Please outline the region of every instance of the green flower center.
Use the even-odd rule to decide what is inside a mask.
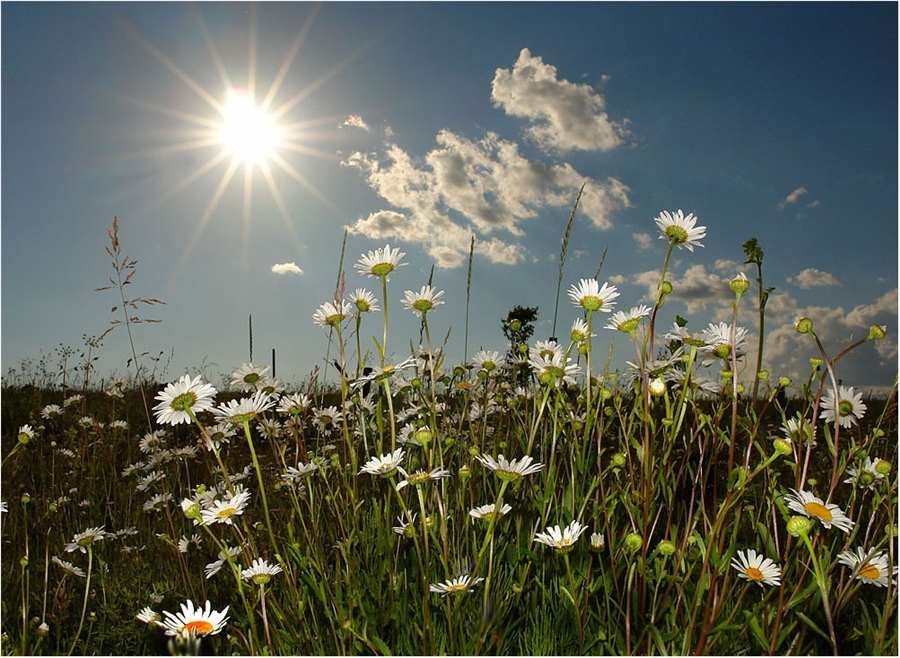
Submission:
[[[418,486],[426,483],[431,480],[431,476],[427,473],[423,472],[417,472],[408,476],[407,480],[409,484]]]
[[[394,265],[389,262],[383,262],[375,265],[371,267],[371,273],[376,276],[383,277],[387,275],[394,270]]]
[[[271,579],[271,574],[267,573],[256,573],[251,578],[252,582],[257,585],[264,585],[268,583]]]
[[[680,226],[674,225],[670,225],[664,231],[672,244],[679,244],[687,242],[688,238],[688,234],[687,230]]]
[[[336,327],[342,322],[345,316],[341,313],[337,313],[326,317],[325,322],[327,325]]]
[[[197,395],[192,391],[187,391],[187,392],[180,394],[171,401],[170,406],[174,411],[186,411],[192,408],[197,401]]]
[[[631,333],[635,331],[640,322],[639,316],[634,318],[630,318],[620,323],[617,327],[619,331],[627,333]]]
[[[723,343],[715,346],[712,350],[714,355],[719,358],[725,359],[729,357],[731,353],[731,347],[728,343]]]
[[[249,423],[257,417],[257,411],[253,411],[251,412],[235,414],[236,415],[232,416],[232,420],[236,423]]]
[[[841,417],[845,417],[853,414],[854,407],[852,402],[848,400],[840,400],[838,407],[839,413]]]
[[[370,305],[366,300],[362,299],[358,299],[355,303],[357,310],[361,312],[368,312],[370,309]]]
[[[508,482],[514,482],[518,481],[522,479],[522,475],[518,472],[500,469],[494,471],[497,476],[502,480]]]
[[[589,311],[596,311],[600,309],[603,305],[603,300],[596,296],[591,295],[583,296],[580,301],[580,305],[584,308]]]
[[[412,305],[415,309],[423,313],[433,308],[433,301],[426,299],[417,299]]]
[[[247,374],[243,377],[243,381],[248,384],[254,385],[259,379],[259,374],[255,372],[252,372]]]

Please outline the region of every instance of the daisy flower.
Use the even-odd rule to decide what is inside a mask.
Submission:
[[[850,428],[857,423],[857,419],[862,419],[867,407],[863,402],[861,393],[855,393],[853,387],[840,386],[837,400],[832,389],[827,390],[822,399],[822,411],[820,418],[830,423],[837,419],[841,427]]]
[[[706,237],[706,226],[696,226],[697,219],[692,213],[685,217],[681,209],[671,214],[667,211],[662,211],[655,221],[660,231],[659,239],[668,241],[673,245],[693,251],[693,246],[704,247],[699,241]]]
[[[227,553],[219,551],[217,555],[218,559],[215,561],[206,565],[204,569],[206,579],[211,579],[214,575],[220,571],[223,566],[227,563],[229,557],[234,558],[242,553],[242,547],[226,547]]]
[[[532,540],[560,550],[566,552],[574,548],[574,544],[578,539],[588,528],[580,524],[577,520],[573,520],[565,529],[561,529],[559,525],[547,528],[545,533],[537,533]]]
[[[576,363],[572,363],[572,359],[568,357],[554,355],[552,358],[540,357],[529,359],[528,363],[534,372],[538,380],[543,384],[551,384],[558,387],[565,383],[570,385],[575,384],[575,376],[581,372],[581,367]]]
[[[496,461],[492,456],[485,454],[476,455],[476,459],[492,471],[503,480],[510,481],[516,481],[527,475],[539,472],[543,468],[543,464],[539,463],[532,464],[533,458],[526,455],[519,459],[507,460],[501,453]]]
[[[277,406],[277,411],[288,415],[295,416],[299,415],[311,407],[311,401],[308,396],[302,393],[296,393],[289,395],[282,395]]]
[[[31,441],[36,435],[35,431],[29,423],[20,427],[18,433],[18,439],[20,443],[27,443]]]
[[[204,609],[199,606],[195,609],[193,604],[190,600],[181,605],[181,612],[173,614],[167,611],[162,612],[165,618],[161,625],[167,635],[175,636],[184,634],[202,636],[217,634],[226,627],[227,619],[228,605],[221,611],[212,611],[211,604],[207,599]]]
[[[596,279],[581,279],[578,285],[573,285],[567,293],[575,306],[579,306],[589,311],[610,312],[615,304],[613,300],[619,296],[616,287],[605,282],[601,288]]]
[[[643,305],[632,307],[628,312],[618,311],[611,316],[608,323],[604,328],[612,330],[617,330],[626,333],[630,333],[634,332],[642,319],[650,315],[651,311],[650,307]]]
[[[407,537],[411,536],[414,531],[414,525],[417,514],[414,511],[408,519],[402,515],[398,516],[397,519],[399,525],[391,528],[397,534],[401,536]]]
[[[243,512],[250,499],[250,491],[242,490],[229,499],[214,502],[210,507],[202,510],[201,513],[202,522],[207,525],[218,523],[233,524],[233,517],[243,514]]]
[[[444,291],[438,291],[430,285],[421,286],[419,293],[407,289],[404,293],[404,298],[400,301],[405,307],[411,310],[418,315],[423,317],[429,311],[444,303],[443,300]]]
[[[190,538],[183,536],[178,540],[178,551],[183,554],[188,553],[192,544],[195,548],[199,549],[202,543],[202,539],[198,534],[194,533]]]
[[[842,552],[838,557],[839,562],[853,569],[853,576],[867,584],[871,584],[881,587],[887,587],[890,574],[887,554],[883,551],[871,555],[862,548],[858,547],[856,553],[849,551]]]
[[[252,562],[251,567],[241,570],[241,576],[243,580],[252,582],[257,585],[261,586],[267,584],[271,579],[275,575],[282,572],[282,568],[278,565],[270,565],[265,559],[257,558]]]
[[[400,490],[408,485],[420,486],[439,479],[449,477],[450,473],[447,470],[436,468],[428,472],[421,469],[409,474],[401,467],[398,466],[398,469],[405,479],[396,485],[396,491]]]
[[[571,327],[570,336],[572,342],[579,343],[587,339],[589,334],[588,324],[583,318],[575,319]],[[591,338],[597,335],[593,333],[590,333]]]
[[[373,368],[365,367],[363,376],[353,381],[350,387],[353,391],[362,387],[366,396],[367,385],[373,382],[380,382],[396,373],[406,369],[413,368],[417,365],[417,360],[413,355],[396,364],[389,364],[380,368],[378,367]]]
[[[475,520],[481,519],[490,522],[492,519],[495,520],[509,513],[512,509],[510,505],[506,504],[502,504],[499,510],[496,510],[496,504],[494,503],[473,508],[469,511],[469,515]]]
[[[529,347],[529,359],[543,358],[548,359],[562,358],[564,354],[564,349],[554,340],[536,341],[533,347]]]
[[[806,491],[790,489],[791,493],[785,495],[785,501],[790,509],[809,518],[814,518],[820,521],[824,527],[830,529],[832,524],[845,533],[849,533],[854,524],[840,509],[837,505],[830,503],[824,503],[821,499]]]
[[[146,606],[136,615],[136,619],[147,624],[154,625],[161,625],[159,622],[161,618],[160,614],[152,610],[149,606]]]
[[[297,467],[287,467],[286,473],[281,475],[282,479],[291,482],[296,482],[302,478],[310,475],[320,468],[319,464],[312,462],[305,464],[298,462]]]
[[[316,325],[323,327],[339,327],[349,315],[352,311],[352,307],[343,300],[335,303],[327,302],[321,305],[313,314],[313,320]]]
[[[381,454],[381,456],[372,458],[363,465],[358,474],[366,473],[386,477],[392,474],[399,466],[405,455],[403,448],[399,448],[392,453]]]
[[[876,483],[884,478],[884,475],[876,470],[876,466],[881,460],[874,460],[868,456],[864,464],[861,468],[848,468],[846,472],[849,477],[843,481],[844,483],[857,485],[861,488],[866,489],[873,489]]]
[[[349,296],[350,304],[354,306],[358,313],[372,312],[376,312],[380,310],[377,300],[372,292],[362,288],[358,288]]]
[[[41,417],[48,420],[60,415],[62,413],[62,409],[59,405],[55,404],[49,404],[44,407],[41,411]]]
[[[405,253],[400,251],[398,248],[392,250],[388,243],[384,248],[375,249],[362,256],[355,266],[355,267],[361,274],[372,277],[379,278],[383,277],[389,281],[389,274],[397,268],[408,264],[400,262]]]
[[[236,387],[243,392],[253,392],[257,390],[257,385],[260,380],[264,378],[269,369],[268,366],[255,366],[251,363],[246,363],[232,373],[231,386]]]
[[[63,560],[56,556],[53,556],[50,561],[59,566],[65,571],[77,577],[84,578],[86,577],[85,572],[80,568],[67,561]]]
[[[737,558],[732,558],[731,564],[738,572],[739,577],[756,583],[761,587],[765,585],[780,586],[781,570],[772,560],[761,555],[751,548],[746,551],[737,551]]]
[[[201,375],[192,379],[189,375],[183,375],[177,382],[168,384],[154,399],[161,401],[153,408],[158,423],[175,425],[193,422],[189,411],[195,415],[202,411],[211,410],[217,390],[209,384],[202,382]]]
[[[702,339],[707,345],[700,351],[710,356],[729,360],[733,348],[731,330],[731,325],[725,322],[721,322],[717,324],[710,323],[707,329],[702,333]],[[734,327],[734,342],[737,356],[742,357],[748,332],[746,328],[740,327]]]
[[[314,417],[313,422],[314,426],[322,433],[330,426],[336,427],[343,420],[343,414],[335,405],[323,408],[316,408],[313,412]]]
[[[157,429],[157,431],[146,433],[139,443],[139,448],[141,452],[147,454],[163,448],[165,447],[165,435],[163,431]]]
[[[479,369],[483,369],[490,372],[497,368],[502,366],[504,362],[503,358],[500,356],[499,351],[493,350],[491,351],[481,350],[472,358],[471,362],[474,367]]]
[[[473,578],[469,575],[464,575],[444,582],[430,585],[430,591],[434,593],[438,593],[444,596],[453,593],[465,593],[484,580],[483,576]]]
[[[243,398],[239,401],[233,400],[227,402],[214,409],[214,413],[218,421],[230,421],[236,424],[253,421],[260,413],[269,409],[275,405],[276,401],[262,391],[258,391],[248,398]]]
[[[91,546],[94,542],[103,540],[107,535],[103,526],[99,527],[92,527],[80,533],[75,534],[72,541],[66,545],[65,552],[73,552],[77,550],[83,553],[87,552],[87,547]]]

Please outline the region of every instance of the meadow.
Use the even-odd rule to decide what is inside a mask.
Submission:
[[[4,655],[274,654],[555,655],[598,654],[897,655],[897,392],[867,401],[850,385],[839,384],[842,358],[868,341],[885,338],[879,325],[837,354],[827,354],[815,332],[816,317],[796,320],[813,356],[805,382],[762,370],[763,352],[747,353],[747,329],[735,324],[740,304],[758,310],[762,330],[767,292],[762,279],[763,249],[752,239],[743,245],[757,282],[740,275],[731,282],[735,321],[695,329],[682,317],[671,327],[657,327],[657,315],[671,289],[665,275],[672,250],[699,246],[706,229],[681,212],[660,214],[655,224],[668,246],[654,303],[617,311],[619,292],[596,275],[570,287],[564,302],[580,316],[559,341],[533,341],[527,313],[505,319],[506,351],[480,350],[465,364],[448,363],[429,332],[428,319],[449,309],[430,281],[417,290],[396,290],[389,279],[405,255],[387,246],[362,254],[336,293],[310,314],[330,340],[330,355],[340,367],[339,384],[325,386],[316,378],[287,388],[258,364],[243,363],[217,388],[200,373],[160,380],[135,353],[130,377],[93,382],[90,352],[57,351],[55,360],[6,374],[2,392],[2,649]],[[136,269],[122,251],[115,222],[109,232],[113,275],[107,288],[122,298],[111,329],[128,330],[157,299],[125,298]],[[421,343],[398,359],[388,317],[402,307],[421,318]],[[609,370],[613,338],[634,352],[624,373]],[[377,335],[373,347],[359,344],[363,326]],[[560,283],[567,246],[568,229],[560,257]]]

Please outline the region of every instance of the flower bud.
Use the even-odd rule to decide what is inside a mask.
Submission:
[[[892,468],[891,463],[885,460],[879,459],[875,465],[875,471],[880,474],[885,476],[889,474]]]
[[[814,357],[810,357],[809,361],[814,371],[821,367],[821,366],[823,362],[821,358]]]
[[[770,374],[768,370],[763,369],[759,371],[758,375],[757,375],[760,380],[764,382],[768,382],[769,380],[769,376]]]
[[[459,469],[458,474],[463,483],[467,482],[467,481],[471,476],[471,469],[469,465],[464,465]]]
[[[425,446],[433,439],[433,435],[430,429],[426,427],[416,429],[414,436],[416,441]]]
[[[454,367],[453,372],[453,376],[457,378],[463,377],[465,373],[465,369],[461,366],[458,365]]]
[[[621,467],[625,466],[626,462],[626,456],[622,453],[615,453],[612,458],[612,464],[616,467]]]
[[[634,532],[629,534],[625,537],[624,544],[626,549],[632,552],[635,552],[641,549],[643,542],[642,536],[638,533]]]
[[[743,272],[741,273],[730,281],[729,286],[732,291],[738,295],[739,295],[748,290],[751,284]]]
[[[778,387],[785,388],[791,384],[792,382],[791,378],[786,376],[780,376],[778,379]]]
[[[522,326],[522,322],[518,319],[514,319],[509,322],[509,329],[513,332],[517,332],[521,330]]]
[[[591,533],[590,539],[591,549],[598,552],[602,550],[605,546],[605,538],[603,534],[599,533]]]
[[[676,550],[676,546],[672,541],[668,540],[664,540],[659,543],[657,549],[660,554],[666,557],[671,556]]]
[[[802,334],[811,332],[813,328],[813,324],[812,320],[806,317],[798,319],[796,323],[796,328],[797,332]]]
[[[870,325],[869,331],[868,340],[880,340],[885,338],[886,334],[886,326],[878,325]]]
[[[808,534],[812,528],[814,524],[813,520],[803,516],[794,516],[787,522],[787,532],[791,535],[797,537]]]
[[[773,443],[775,451],[779,454],[784,455],[792,454],[792,446],[788,440],[778,438]]]
[[[666,384],[659,376],[650,381],[649,387],[649,391],[653,396],[658,397],[664,395],[666,391]]]

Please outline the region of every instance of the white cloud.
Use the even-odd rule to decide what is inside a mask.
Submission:
[[[376,239],[392,238],[423,245],[439,267],[450,268],[460,266],[466,258],[473,233],[479,238],[496,232],[519,238],[525,233],[519,224],[535,216],[543,208],[570,208],[581,185],[587,182],[579,206],[579,213],[599,229],[611,228],[611,212],[629,206],[628,187],[614,178],[595,180],[583,176],[567,163],[549,165],[523,157],[515,143],[504,140],[491,131],[479,140],[472,140],[443,129],[436,137],[436,146],[419,161],[395,144],[388,142],[383,153],[354,153],[341,164],[359,169],[372,189],[396,210],[381,210],[355,222],[349,230]],[[493,262],[513,264],[522,261],[526,255],[523,246],[493,235],[489,240],[477,239],[475,250]]]
[[[363,120],[361,116],[355,115],[350,115],[340,124],[339,128],[348,127],[352,127],[361,129],[367,132],[371,132],[371,130],[367,123]]]
[[[654,241],[653,237],[649,234],[636,232],[632,234],[632,237],[639,249],[643,250],[648,249],[653,245]]]
[[[705,266],[701,264],[689,266],[683,275],[677,275],[674,271],[669,270],[666,277],[673,287],[673,291],[667,298],[666,304],[679,301],[685,304],[687,313],[691,314],[705,310],[707,306],[728,303],[730,309],[730,302],[735,297],[728,286],[732,276],[724,277],[706,270]],[[659,269],[639,273],[633,277],[633,281],[638,285],[646,287],[647,293],[644,301],[652,304],[655,299],[660,275]]]
[[[503,109],[508,115],[525,118],[533,123],[525,132],[533,142],[546,151],[569,152],[575,150],[611,150],[623,144],[627,135],[626,122],[612,122],[605,111],[605,99],[589,85],[572,83],[564,79],[557,79],[557,68],[544,62],[540,56],[532,56],[528,48],[523,48],[511,71],[507,69],[497,69],[492,84],[492,103]]]
[[[815,286],[840,286],[839,282],[832,274],[813,268],[809,268],[802,270],[796,277],[787,277],[787,282],[797,285],[800,289],[808,289]]]
[[[795,204],[801,196],[808,193],[808,191],[805,187],[801,187],[796,189],[792,192],[786,197],[779,202],[779,207],[784,208],[789,205]]]
[[[280,274],[285,274],[290,273],[298,275],[302,275],[304,271],[293,262],[289,262],[287,263],[277,263],[272,265],[271,270],[273,273]]]

